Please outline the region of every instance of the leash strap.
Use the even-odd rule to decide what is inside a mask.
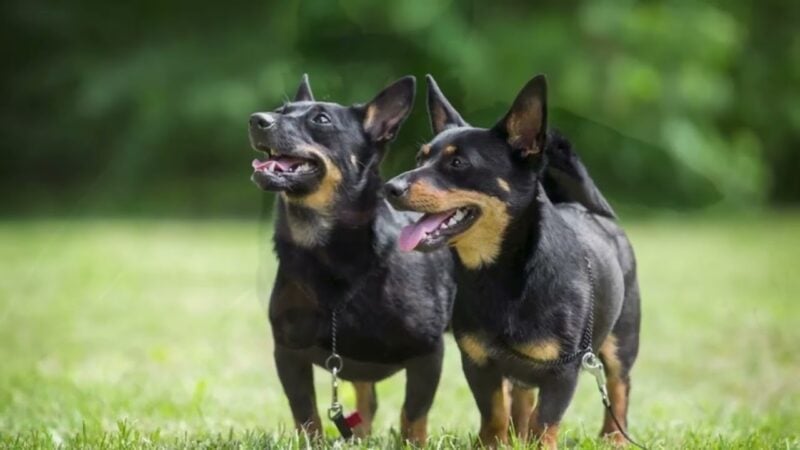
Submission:
[[[383,266],[377,265],[361,277],[338,304],[331,308],[331,353],[325,361],[325,367],[331,374],[331,403],[328,409],[328,418],[333,422],[343,439],[350,439],[353,435],[353,428],[362,423],[362,418],[357,410],[348,416],[344,415],[343,407],[339,400],[338,394],[339,382],[339,374],[342,370],[344,365],[343,358],[337,353],[338,315],[344,307],[363,287],[366,283],[369,277],[378,272]]]
[[[613,420],[622,436],[633,445],[643,450],[647,450],[645,447],[633,440],[622,426],[612,410],[606,384],[604,366],[601,360],[593,351],[592,336],[594,325],[595,294],[594,290],[595,280],[591,261],[586,253],[584,256],[590,285],[590,301],[587,322],[579,346],[579,350],[553,360],[544,360],[533,358],[515,350],[510,346],[504,347],[518,358],[532,363],[543,368],[557,368],[568,364],[580,358],[580,368],[592,375],[595,379],[604,407]]]
[[[635,441],[628,435],[627,431],[620,423],[613,411],[608,394],[604,366],[599,357],[593,352],[591,342],[591,330],[589,336],[590,342],[588,350],[583,355],[581,361],[581,368],[590,374],[595,378],[602,402],[607,412],[613,420],[622,436],[633,445],[643,450],[648,449]],[[590,318],[589,323],[593,324],[593,313],[595,300],[594,289],[594,276],[591,261],[587,255],[585,255],[588,276],[590,284]]]
[[[343,439],[350,439],[353,435],[353,428],[361,423],[362,419],[358,411],[356,411],[346,417],[343,412],[343,406],[339,401],[338,394],[339,380],[338,375],[343,367],[343,360],[337,352],[336,344],[337,326],[337,316],[338,308],[335,308],[332,313],[331,339],[332,345],[332,351],[330,356],[326,359],[325,364],[326,368],[331,372],[331,404],[328,410],[328,418],[333,422]]]

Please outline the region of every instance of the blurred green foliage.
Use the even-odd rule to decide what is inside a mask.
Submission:
[[[769,0],[639,2],[621,0],[544,2],[458,2],[446,0],[366,1],[202,2],[13,1],[3,3],[0,33],[5,65],[2,77],[0,188],[3,213],[60,213],[78,210],[127,213],[236,214],[252,212],[261,195],[248,181],[250,158],[245,122],[251,111],[271,109],[293,93],[301,74],[308,72],[317,98],[347,103],[368,101],[383,85],[405,74],[434,74],[455,106],[475,125],[490,126],[505,110],[517,91],[533,75],[542,71],[550,76],[552,123],[574,139],[601,187],[618,203],[651,207],[687,208],[719,203],[735,207],[800,200],[800,74],[800,3]],[[387,174],[409,167],[416,146],[430,138],[421,83],[416,108],[385,164]]]

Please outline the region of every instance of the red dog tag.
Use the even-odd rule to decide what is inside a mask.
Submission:
[[[347,426],[351,428],[351,429],[357,426],[362,423],[362,418],[357,410],[344,419]]]

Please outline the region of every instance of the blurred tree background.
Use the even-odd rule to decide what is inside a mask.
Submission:
[[[15,0],[3,3],[0,32],[3,50],[0,190],[2,215],[98,213],[106,214],[247,215],[257,212],[261,194],[249,183],[251,157],[245,128],[250,112],[273,108],[294,91],[302,73],[308,72],[317,98],[347,103],[368,101],[385,84],[405,74],[415,74],[420,82],[415,110],[384,166],[388,175],[409,167],[417,145],[431,138],[424,106],[424,73],[432,73],[455,105],[472,124],[488,126],[501,116],[525,81],[540,71],[549,75],[552,125],[565,131],[575,142],[603,189],[619,204],[676,209],[705,207],[738,208],[800,202],[800,32],[800,2],[767,0],[639,2],[622,0],[542,2],[460,2],[445,0],[408,0],[397,2],[311,0],[274,2],[142,1],[136,2]]]

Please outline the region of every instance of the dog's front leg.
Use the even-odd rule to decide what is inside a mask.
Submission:
[[[313,437],[321,434],[322,429],[321,422],[317,409],[313,378],[312,363],[301,355],[300,352],[276,345],[274,352],[274,356],[279,378],[290,405],[296,428],[307,433]]]
[[[577,369],[572,372],[558,375],[541,383],[539,389],[539,394],[537,404],[531,417],[530,429],[532,436],[538,440],[540,447],[550,449],[557,449],[557,443],[559,424],[574,394],[577,383]]]
[[[462,353],[462,365],[466,379],[475,400],[481,416],[481,425],[479,433],[479,438],[482,444],[488,447],[495,447],[500,444],[507,444],[509,427],[509,402],[501,373],[490,366],[488,362],[484,362],[480,365],[470,359],[466,353]]]
[[[434,399],[441,375],[443,358],[443,341],[440,339],[433,353],[411,360],[406,366],[406,388],[405,399],[401,414],[401,434],[402,438],[417,444],[424,444],[427,438],[427,416]]]

